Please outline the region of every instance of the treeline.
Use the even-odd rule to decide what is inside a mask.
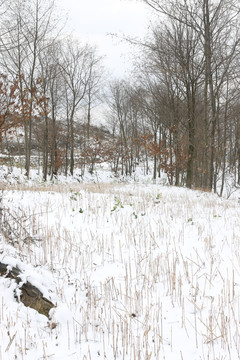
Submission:
[[[65,172],[73,174],[75,157],[76,144],[75,123],[79,122],[79,111],[84,110],[87,115],[87,137],[89,132],[92,105],[98,96],[103,75],[101,59],[95,48],[87,44],[82,44],[75,39],[65,36],[62,30],[63,25],[57,12],[54,0],[2,0],[0,6],[2,13],[0,21],[0,63],[1,67],[0,84],[0,121],[1,147],[4,152],[4,136],[6,144],[6,131],[11,130],[11,142],[17,141],[20,151],[24,145],[25,168],[27,177],[29,175],[32,156],[36,147],[41,151],[41,155],[44,181],[49,173],[52,176],[57,174],[60,167],[64,167]]]
[[[106,161],[110,163],[114,172],[131,175],[139,164],[144,165],[146,173],[152,171],[154,179],[161,175],[162,171],[166,172],[171,184],[217,191],[222,195],[226,174],[232,174],[236,184],[240,184],[240,105],[239,74],[240,46],[239,21],[240,7],[234,0],[167,0],[142,0],[159,15],[151,26],[145,40],[125,39],[138,47],[138,55],[134,62],[134,70],[131,78],[107,82],[103,75],[102,60],[95,48],[80,44],[69,38],[61,36],[53,2],[41,0],[28,1],[6,0],[1,6],[7,6],[3,15],[0,54],[2,67],[1,96],[1,143],[6,130],[16,124],[22,124],[24,131],[24,149],[26,174],[30,172],[31,156],[35,146],[41,154],[44,180],[60,171],[73,174],[75,166],[93,171],[97,162]],[[101,104],[107,104],[106,129],[92,126],[92,107]]]

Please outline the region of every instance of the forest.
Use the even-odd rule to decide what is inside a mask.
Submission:
[[[83,175],[86,169],[93,173],[97,164],[108,163],[114,174],[132,175],[138,166],[142,166],[147,174],[152,173],[153,179],[160,177],[163,172],[167,174],[169,184],[217,192],[222,195],[227,175],[231,176],[236,186],[240,186],[240,98],[239,94],[240,68],[240,44],[239,27],[240,6],[233,0],[162,0],[143,0],[157,15],[156,20],[150,24],[148,33],[144,39],[136,39],[126,36],[124,40],[137,48],[137,54],[133,62],[133,69],[128,78],[116,79],[109,77],[103,63],[103,57],[94,46],[83,43],[64,32],[64,23],[54,0],[1,0],[0,9],[0,164],[21,167],[28,178],[32,167],[41,166],[43,182],[60,174],[73,175],[76,168],[80,168]]]

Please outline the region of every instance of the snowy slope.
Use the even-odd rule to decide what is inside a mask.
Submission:
[[[51,311],[51,320],[18,302],[14,297],[15,281],[0,277],[0,360],[22,359],[83,360],[107,359],[126,360],[178,360],[234,360],[240,358],[240,309],[239,305],[240,287],[240,205],[237,199],[223,199],[209,193],[152,184],[75,184],[19,188],[5,188],[2,195],[2,204],[12,231],[8,237],[1,236],[0,261],[20,268],[25,279],[37,286],[57,307]]]

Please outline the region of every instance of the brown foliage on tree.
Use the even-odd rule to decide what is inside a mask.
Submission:
[[[19,115],[18,90],[18,80],[13,81],[15,82],[10,83],[6,74],[0,74],[0,142],[2,145],[2,140],[3,134],[7,134],[5,133],[12,128],[17,126],[20,122],[21,119]]]

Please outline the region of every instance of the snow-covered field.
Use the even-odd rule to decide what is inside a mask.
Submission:
[[[27,360],[49,359],[54,360],[95,360],[99,359],[118,360],[240,360],[240,205],[238,197],[228,199],[220,198],[214,194],[155,184],[125,184],[109,183],[85,184],[76,182],[62,185],[3,186],[2,204],[12,230],[8,237],[0,235],[0,262],[19,267],[23,273],[23,278],[37,286],[56,306],[51,312],[51,320],[14,299],[15,281],[8,278],[0,278],[0,360],[22,359]]]

